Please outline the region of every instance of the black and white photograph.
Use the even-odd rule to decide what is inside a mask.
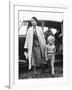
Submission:
[[[52,78],[59,78],[63,77],[63,27],[64,17],[64,13],[62,12],[48,11],[30,10],[25,10],[21,9],[23,10],[18,10],[18,66],[19,64],[18,71],[18,77],[20,80],[25,79],[29,79]]]
[[[9,14],[10,18],[9,16],[9,31],[10,29],[9,36],[9,76],[9,84],[10,88],[14,87],[15,88],[21,88],[40,87],[46,87],[51,86],[49,87],[56,86],[56,87],[59,86],[67,85],[70,81],[70,55],[69,48],[70,50],[70,38],[71,40],[69,33],[70,33],[69,29],[70,31],[70,9],[68,5],[63,5],[59,3],[57,4],[52,4],[46,3],[41,4],[41,1],[38,5],[38,3],[33,4],[35,3],[28,4],[27,2],[26,4],[21,2],[10,2],[9,5],[10,5]]]

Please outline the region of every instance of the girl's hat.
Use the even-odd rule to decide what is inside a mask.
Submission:
[[[55,41],[55,37],[51,35],[48,37],[48,42],[49,40],[49,39],[53,39],[53,41]]]

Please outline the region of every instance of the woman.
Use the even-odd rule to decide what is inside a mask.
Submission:
[[[24,48],[27,48],[28,50],[28,54],[26,53],[24,53],[27,57],[29,61],[29,71],[31,68],[31,66],[34,66],[34,72],[35,70],[36,71],[36,67],[40,65],[45,59],[45,54],[44,50],[45,52],[45,47],[46,43],[43,32],[41,28],[42,27],[38,27],[37,24],[38,21],[37,21],[36,17],[32,17],[31,21],[32,27],[31,27],[28,29],[25,43]],[[36,72],[35,72],[35,73],[36,73]]]

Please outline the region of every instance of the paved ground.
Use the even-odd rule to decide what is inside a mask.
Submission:
[[[45,68],[43,73],[41,68],[38,68],[37,71],[37,75],[34,75],[34,70],[33,69],[29,71],[29,70],[24,71],[26,70],[24,70],[20,71],[19,75],[19,79],[28,79],[31,78],[29,79],[34,78],[51,78],[52,77],[50,71],[49,73],[49,68]],[[63,70],[62,66],[55,66],[55,78],[58,77],[63,77]]]

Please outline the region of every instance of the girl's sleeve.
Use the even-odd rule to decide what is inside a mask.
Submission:
[[[54,44],[54,50],[56,53],[56,48]]]

